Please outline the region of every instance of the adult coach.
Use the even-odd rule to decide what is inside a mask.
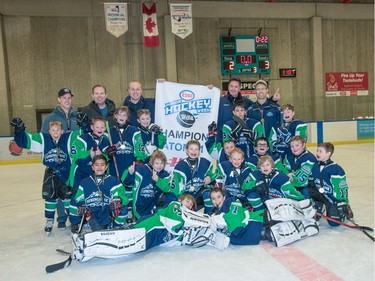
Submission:
[[[46,116],[42,124],[41,131],[43,133],[48,133],[49,129],[49,123],[53,121],[58,121],[62,123],[64,132],[72,131],[80,129],[77,123],[78,111],[76,107],[72,106],[72,102],[73,94],[71,90],[67,88],[61,88],[58,93],[58,101],[59,103],[51,113]]]
[[[265,136],[270,143],[270,135],[275,134],[277,128],[279,127],[280,123],[281,114],[280,113],[280,106],[266,98],[269,92],[268,83],[263,80],[259,80],[254,84],[255,92],[256,90],[257,101],[248,108],[247,115],[248,118],[253,118],[261,122],[263,126],[264,130],[264,138]],[[277,94],[280,89],[277,89]]]
[[[241,87],[241,80],[237,78],[231,78],[228,83],[228,93],[221,97],[220,98],[218,117],[217,125],[218,131],[218,138],[221,142],[222,128],[225,123],[233,119],[233,105],[238,102],[242,102],[246,105],[246,110],[255,103],[241,95],[240,91]],[[268,101],[271,103],[276,103],[281,97],[280,93],[278,88],[275,93]]]
[[[82,113],[87,115],[90,122],[94,117],[101,116],[108,121],[110,126],[114,126],[116,121],[112,118],[116,109],[115,103],[111,100],[107,98],[107,94],[106,87],[100,84],[98,84],[92,87],[92,101],[86,106],[82,109]]]
[[[124,99],[123,105],[127,106],[130,110],[130,114],[129,123],[134,126],[138,127],[137,116],[137,111],[141,109],[146,109],[150,111],[151,123],[154,123],[155,119],[155,98],[145,98],[142,94],[142,87],[141,83],[136,81],[131,81],[128,86],[128,91],[129,95]]]

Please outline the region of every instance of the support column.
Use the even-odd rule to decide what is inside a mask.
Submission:
[[[313,109],[314,114],[313,118],[316,120],[322,120],[324,117],[324,110],[325,90],[324,83],[323,62],[322,39],[322,18],[314,16],[310,20],[310,31],[312,40],[311,41],[311,52],[312,82],[312,87],[314,95],[314,111]]]
[[[0,15],[0,120],[2,120],[0,123],[0,135],[5,136],[10,135],[10,127],[9,122],[10,124],[11,106],[11,102],[10,95],[8,91],[7,63],[6,59],[5,48],[5,40],[3,22],[3,17],[4,16]]]

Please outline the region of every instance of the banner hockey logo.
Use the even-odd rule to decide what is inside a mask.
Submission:
[[[177,114],[176,119],[179,124],[183,127],[188,128],[192,127],[201,114],[206,113],[211,113],[212,100],[208,98],[195,99],[195,95],[192,91],[188,90],[184,90],[179,93],[180,99],[166,103],[164,109],[165,115]]]

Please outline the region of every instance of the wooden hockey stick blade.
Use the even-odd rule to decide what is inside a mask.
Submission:
[[[62,269],[68,268],[67,267],[71,264],[72,260],[72,259],[71,254],[68,259],[62,262],[50,265],[45,267],[46,273],[52,273]]]

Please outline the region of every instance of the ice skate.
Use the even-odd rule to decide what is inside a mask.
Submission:
[[[48,234],[49,236],[51,232],[53,227],[54,220],[52,219],[47,219],[46,224],[44,229],[48,237]]]

